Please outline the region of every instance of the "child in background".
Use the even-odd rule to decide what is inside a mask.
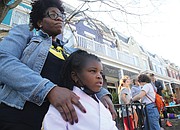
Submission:
[[[61,82],[71,90],[77,95],[80,97],[80,101],[85,108],[86,109],[86,113],[82,113],[76,106],[74,106],[79,120],[77,124],[72,125],[69,123],[63,120],[62,116],[59,114],[58,110],[51,105],[50,106],[48,111],[44,119],[44,124],[43,122],[44,130],[118,130],[116,126],[115,121],[113,121],[110,111],[106,108],[96,96],[95,94],[100,91],[101,88],[103,84],[103,80],[102,75],[103,69],[102,64],[100,60],[97,56],[90,54],[85,51],[81,50],[78,50],[70,55],[65,62],[63,69]]]

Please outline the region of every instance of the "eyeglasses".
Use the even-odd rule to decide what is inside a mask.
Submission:
[[[67,16],[63,13],[59,12],[60,13],[52,12],[47,12],[47,14],[45,16],[50,18],[54,20],[55,20],[59,17],[60,17],[64,20],[66,17]]]

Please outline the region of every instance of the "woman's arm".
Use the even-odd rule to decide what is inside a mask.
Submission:
[[[33,32],[29,31],[29,26],[27,25],[18,25],[10,30],[8,36],[5,37],[0,43],[0,81],[5,84],[6,84],[6,86],[10,87],[14,90],[15,90],[26,100],[36,103],[37,105],[41,105],[49,91],[54,87],[54,84],[48,80],[41,77],[40,74],[30,69],[30,68],[20,61],[20,58],[25,48],[29,42],[33,35]]]
[[[131,103],[127,100],[126,95],[124,92],[121,96],[122,101],[126,104]]]
[[[132,101],[138,101],[139,100],[146,95],[146,93],[143,89],[141,92],[140,90],[140,93],[132,98]]]
[[[33,35],[33,32],[29,31],[29,26],[27,25],[19,25],[10,30],[10,31],[7,37],[4,38],[0,43],[0,81],[7,86],[12,88],[12,89],[17,91],[25,100],[32,102],[38,105],[42,104],[46,96],[48,95],[48,98],[51,104],[53,104],[61,114],[63,118],[73,124],[74,122],[78,122],[78,118],[75,110],[72,104],[74,104],[83,112],[85,112],[85,108],[83,107],[79,101],[79,97],[69,90],[65,88],[54,86],[56,85],[47,79],[42,78],[40,74],[30,69],[30,68],[20,61],[20,58],[25,48],[29,42]]]

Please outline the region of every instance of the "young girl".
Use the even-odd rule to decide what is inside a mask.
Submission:
[[[43,122],[44,130],[117,130],[115,123],[116,122],[112,120],[112,118],[111,114],[108,109],[104,107],[104,106],[96,96],[95,94],[100,91],[101,88],[103,83],[102,73],[103,69],[102,64],[99,58],[82,50],[78,50],[70,55],[65,62],[63,69],[61,82],[71,90],[73,90],[74,93],[80,97],[80,101],[85,108],[87,112],[86,113],[82,113],[76,106],[74,106],[79,120],[77,124],[72,125],[67,122],[63,120],[62,116],[59,114],[58,110],[51,105],[50,106],[48,111],[44,119],[44,124]]]
[[[123,119],[124,123],[124,129],[127,130],[133,130],[134,128],[134,126],[132,118],[133,117],[132,114],[132,109],[130,108],[128,108],[128,112],[125,106],[125,104],[129,104],[130,102],[130,100],[132,96],[131,97],[130,82],[130,78],[127,76],[123,76],[125,77],[122,77],[120,81],[119,92],[119,103],[124,104],[122,110]],[[136,116],[133,116],[137,118],[136,112],[134,110],[133,113]],[[129,118],[128,116],[129,114]],[[136,120],[137,122],[137,119]]]

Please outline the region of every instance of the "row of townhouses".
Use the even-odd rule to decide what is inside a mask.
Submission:
[[[103,64],[104,73],[106,77],[107,81],[107,86],[110,92],[117,92],[118,82],[123,75],[127,75],[133,78],[141,73],[154,73],[157,79],[161,81],[165,87],[165,89],[168,89],[170,93],[174,93],[179,94],[180,86],[180,68],[174,64],[167,60],[161,57],[146,50],[135,41],[135,38],[129,37],[124,36],[121,32],[114,29],[110,29],[99,21],[93,20],[86,17],[79,13],[75,13],[78,14],[74,16],[65,27],[62,36],[64,42],[67,42],[66,46],[74,47],[86,50],[91,53],[95,54],[100,57]],[[29,23],[29,13],[31,9],[30,4],[31,0],[25,0],[15,8],[9,11],[7,15],[3,21],[0,25],[0,37],[2,40],[4,36],[7,35],[9,29],[18,24]],[[73,15],[74,8],[69,5],[64,3],[66,13],[69,17]]]

